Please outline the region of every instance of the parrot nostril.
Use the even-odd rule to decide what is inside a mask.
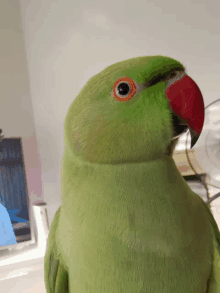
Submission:
[[[176,72],[175,72],[171,73],[172,74],[168,77],[172,78],[176,76]]]

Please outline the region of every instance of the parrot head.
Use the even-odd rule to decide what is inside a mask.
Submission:
[[[196,83],[186,74],[184,66],[178,61],[168,57],[160,56],[150,56],[133,58],[116,63],[108,67],[90,79],[70,106],[65,120],[64,131],[65,151],[69,152],[84,161],[99,164],[111,164],[134,163],[158,159],[172,152],[181,134],[189,129],[191,136],[191,148],[195,145],[202,131],[204,120],[204,104],[202,95]]]

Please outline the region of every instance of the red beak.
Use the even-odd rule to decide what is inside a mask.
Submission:
[[[202,131],[203,126],[204,122],[204,103],[202,94],[198,86],[189,76],[185,74],[180,79],[176,81],[168,87],[166,88],[165,93],[170,103],[173,112],[179,117],[183,124],[187,124],[189,128],[191,136],[191,149],[195,145]]]

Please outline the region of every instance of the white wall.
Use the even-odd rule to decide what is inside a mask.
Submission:
[[[198,84],[204,96],[205,106],[220,98],[219,80],[220,48],[220,23],[219,16],[220,2],[213,0],[197,1],[193,5],[191,0],[181,1],[120,1],[116,0],[108,1],[96,1],[50,0],[40,1],[20,0],[31,90],[31,95],[36,126],[37,139],[42,167],[42,179],[44,200],[51,206],[51,215],[54,214],[61,202],[61,162],[64,149],[63,136],[63,123],[69,106],[89,78],[111,64],[132,57],[157,54],[166,55],[180,60],[187,68],[187,72]]]
[[[34,114],[31,99],[26,57],[24,39],[19,2],[11,0],[1,0],[0,5],[0,127],[3,131],[5,135],[5,138],[14,138],[21,137],[24,154],[24,159],[27,178],[28,190],[30,198],[30,207],[34,201],[42,199],[42,189],[41,176],[40,161],[37,147],[37,143],[35,134],[36,128],[34,121]]]
[[[21,137],[24,154],[24,158],[30,202],[30,208],[33,202],[38,200],[43,199],[42,189],[40,160],[38,152],[36,134],[35,136],[36,126],[34,120],[34,114],[31,97],[30,90],[26,56],[19,1],[15,0],[1,0],[0,3],[0,128],[4,130],[5,138],[12,138]],[[3,292],[34,292],[43,292],[45,289],[43,275],[43,259],[37,259],[38,266],[34,265],[32,260],[31,265],[27,262],[24,264],[33,275],[26,276],[26,271],[12,272],[17,266],[17,269],[22,267],[22,262],[11,266],[7,266],[7,271],[0,265],[0,291]],[[3,281],[1,277],[5,273],[10,275]],[[22,256],[20,256],[23,262],[26,259]],[[33,215],[31,212],[31,220],[33,220]],[[18,255],[21,252],[17,251]]]

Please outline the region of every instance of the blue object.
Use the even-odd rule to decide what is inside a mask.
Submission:
[[[11,221],[9,214],[7,211],[7,210],[0,202],[0,245],[3,246],[17,244],[16,236],[15,235]]]

